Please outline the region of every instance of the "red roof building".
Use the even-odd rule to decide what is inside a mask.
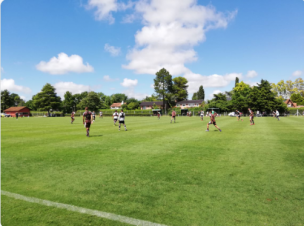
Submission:
[[[19,116],[19,117],[28,116],[30,115],[30,109],[28,107],[22,106],[24,107],[11,107],[3,111],[7,114],[12,115],[10,116],[15,117],[17,112]]]
[[[123,104],[124,104],[123,100],[122,103],[114,103],[110,106],[112,110],[113,109],[121,109]]]

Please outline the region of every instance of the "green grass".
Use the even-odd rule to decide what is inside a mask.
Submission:
[[[205,132],[207,117],[202,123],[198,117],[177,117],[177,123],[169,124],[170,118],[165,116],[158,120],[154,117],[126,117],[127,131],[118,131],[118,127],[114,127],[110,117],[98,118],[91,128],[91,137],[87,138],[80,117],[72,125],[69,118],[7,118],[1,119],[1,154],[2,190],[38,198],[121,215],[143,220],[170,225],[304,225],[304,117],[294,117],[282,118],[280,122],[273,118],[255,118],[256,126],[250,126],[247,118],[242,122],[237,122],[235,118],[223,117],[217,118],[217,124],[224,132],[218,132],[211,124],[209,133]],[[2,195],[2,225],[114,225],[126,225],[122,223],[13,199]]]

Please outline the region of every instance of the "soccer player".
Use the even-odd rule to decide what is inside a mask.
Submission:
[[[118,115],[119,116],[117,111],[116,109],[112,116],[112,118],[114,122],[114,126],[116,126],[116,123],[118,119]]]
[[[211,120],[208,124],[207,122],[207,128],[206,132],[209,132],[209,125],[212,124],[221,132],[223,131],[216,125],[215,116],[218,114],[213,112],[211,113],[210,111],[210,116],[211,114],[210,119]]]
[[[248,109],[250,116],[250,125],[255,125],[254,120],[254,113],[249,107]]]
[[[72,125],[75,119],[74,118],[75,112],[72,112],[71,115],[71,123]]]
[[[100,110],[99,117],[102,117],[103,119],[103,112],[101,111]]]
[[[85,112],[83,114],[83,124],[85,125],[86,131],[87,132],[86,136],[89,137],[89,132],[91,124],[92,120],[93,122],[93,117],[91,112],[89,110],[88,112],[88,107],[85,107]]]
[[[174,109],[172,112],[171,122],[169,123],[172,123],[173,118],[174,120],[174,124],[175,122],[176,113]]]
[[[158,119],[160,119],[161,114],[159,113],[161,112],[157,112]]]
[[[279,112],[280,111],[276,110],[276,116],[275,116],[278,120],[279,121],[280,120],[279,116]]]
[[[18,121],[18,113],[16,111],[15,116]]]
[[[236,112],[236,113],[238,121],[240,120],[242,121],[244,120],[240,118],[241,116],[241,111],[240,113],[237,109]]]
[[[203,109],[200,113],[201,122],[202,120],[203,122],[204,113]]]
[[[95,112],[94,110],[92,114],[93,118],[93,123],[95,120],[95,115],[96,117]]]
[[[119,132],[120,130],[121,124],[123,124],[125,128],[125,131],[127,131],[127,129],[125,123],[125,112],[124,114],[123,109],[121,109],[121,113],[119,115]]]

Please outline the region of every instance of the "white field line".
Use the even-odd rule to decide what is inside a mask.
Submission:
[[[105,212],[75,206],[66,204],[59,203],[41,199],[30,197],[25,196],[9,192],[1,190],[1,194],[10,197],[20,200],[26,201],[28,202],[40,204],[46,206],[54,207],[80,213],[82,213],[108,219],[125,223],[132,225],[141,226],[167,226],[160,224],[151,222],[132,218]]]

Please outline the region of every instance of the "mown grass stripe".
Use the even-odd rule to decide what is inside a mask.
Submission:
[[[1,194],[9,197],[33,203],[35,203],[46,206],[54,207],[71,211],[90,215],[111,220],[138,226],[167,226],[160,224],[151,222],[132,218],[105,212],[75,206],[61,203],[54,202],[37,198],[24,196],[19,194],[13,193],[6,191],[1,190]]]

